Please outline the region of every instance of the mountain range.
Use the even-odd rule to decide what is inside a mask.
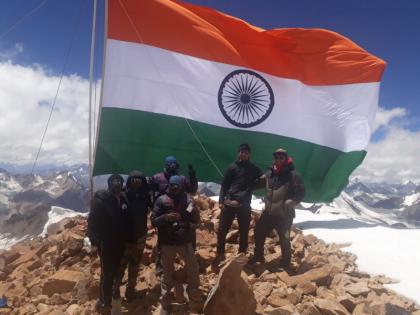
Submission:
[[[48,214],[52,207],[70,209],[76,212],[87,213],[89,206],[88,177],[88,169],[86,165],[75,165],[64,170],[61,168],[52,166],[43,168],[38,174],[28,174],[16,172],[17,167],[10,168],[13,172],[0,167],[0,248],[26,237],[41,234],[48,219]],[[400,228],[413,228],[420,227],[420,184],[411,182],[394,184],[390,183],[365,183],[353,178],[340,195],[333,202],[314,204],[302,203],[298,208],[317,213],[339,213],[356,220]],[[220,186],[213,183],[200,183],[199,192],[204,195],[211,196],[218,195]],[[95,189],[104,188],[106,184],[106,176],[99,176],[95,181]],[[263,201],[254,198],[253,208],[261,208]]]

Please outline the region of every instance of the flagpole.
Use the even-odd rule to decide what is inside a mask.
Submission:
[[[96,25],[97,1],[98,0],[93,0],[93,7],[92,28],[91,41],[90,58],[89,81],[89,182],[90,200],[93,201],[93,175],[92,154],[92,93],[93,80],[94,58],[95,43]]]

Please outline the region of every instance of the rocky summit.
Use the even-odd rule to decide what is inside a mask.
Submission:
[[[280,247],[275,232],[267,239],[265,252],[266,262],[251,266],[246,265],[247,257],[237,254],[238,232],[236,222],[228,236],[226,260],[218,265],[214,265],[216,237],[220,211],[217,203],[208,198],[196,197],[195,205],[200,210],[201,222],[197,230],[197,257],[200,268],[201,289],[203,296],[202,303],[191,303],[188,311],[184,285],[180,285],[174,289],[173,304],[173,314],[185,314],[194,313],[234,315],[260,314],[283,315],[341,315],[348,314],[359,315],[372,314],[379,315],[420,314],[418,307],[415,303],[387,289],[384,285],[394,281],[384,276],[371,276],[358,270],[355,256],[342,250],[345,245],[328,244],[312,235],[305,235],[295,227],[291,234],[293,253],[291,268],[286,270],[279,268]],[[87,222],[85,217],[67,218],[48,229],[47,235],[18,243],[0,255],[0,314],[64,314],[69,315],[92,314],[99,288],[100,263],[97,257],[91,254],[89,245],[86,241]],[[137,286],[139,297],[130,303],[122,302],[122,314],[159,314],[160,281],[155,274],[155,261],[156,231],[150,227]],[[185,283],[186,277],[181,260],[177,265],[176,277],[180,283]],[[253,212],[252,229],[260,214]],[[253,248],[253,228],[250,232],[251,252]]]

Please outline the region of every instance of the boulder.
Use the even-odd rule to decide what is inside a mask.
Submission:
[[[202,312],[206,315],[226,314],[225,315],[249,315],[254,314],[257,304],[254,294],[249,284],[247,283],[246,276],[241,276],[242,269],[246,262],[246,255],[240,254],[228,262],[220,271],[216,284],[209,293]]]
[[[350,314],[346,309],[346,308],[336,301],[332,299],[327,299],[315,298],[314,301],[314,305],[320,310],[322,315],[350,315]]]
[[[333,266],[327,265],[322,267],[309,270],[303,274],[298,275],[294,276],[290,276],[285,272],[277,273],[278,278],[292,288],[300,284],[301,286],[307,282],[314,282],[318,285],[322,285],[327,286],[329,285],[333,276]]]
[[[55,293],[63,293],[72,291],[78,281],[82,280],[86,277],[82,272],[69,270],[63,270],[60,270],[50,277],[44,284],[42,289],[42,293],[49,296],[53,295]]]

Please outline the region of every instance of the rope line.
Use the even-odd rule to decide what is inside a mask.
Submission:
[[[1,34],[0,35],[0,39],[1,39],[10,32],[22,22],[26,19],[32,15],[42,7],[49,1],[47,0],[43,0],[38,6],[34,8],[23,16],[23,17],[19,19],[13,24],[5,31]]]
[[[78,14],[78,18],[75,24],[70,42],[69,47],[67,51],[64,64],[61,73],[58,86],[55,95],[50,111],[48,119],[44,130],[38,150],[36,156],[35,160],[32,167],[31,174],[32,175],[33,175],[42,147],[48,128],[56,103],[56,102],[61,86],[64,75],[64,72],[67,66],[72,47],[73,47],[73,43],[80,25],[81,18],[82,14]],[[79,11],[82,11],[83,5],[86,1],[82,1]]]
[[[183,117],[184,119],[191,132],[205,154],[208,159],[215,168],[218,173],[222,178],[224,176],[223,175],[221,171],[206,149],[196,133],[192,127],[188,119],[184,116]],[[141,36],[132,20],[127,11],[124,5],[121,0],[119,0],[119,3],[127,17],[129,21],[139,40],[143,43],[145,43],[144,42]],[[175,103],[180,111],[183,111],[181,107],[180,108],[179,103],[173,93],[170,91],[172,97],[175,101]],[[161,78],[163,77],[152,58],[150,58],[151,61],[154,67]],[[149,49],[146,50],[149,52]]]

